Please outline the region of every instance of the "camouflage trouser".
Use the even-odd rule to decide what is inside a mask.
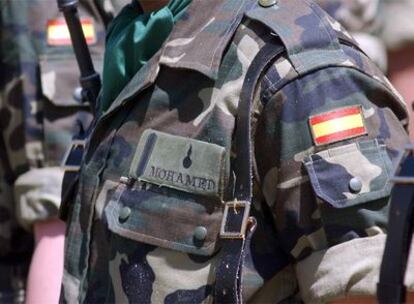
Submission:
[[[26,281],[28,270],[28,265],[21,266],[1,264],[0,261],[0,304],[7,304],[11,303],[16,304],[24,303],[25,297],[25,289]]]

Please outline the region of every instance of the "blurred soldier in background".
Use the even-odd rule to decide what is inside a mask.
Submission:
[[[386,48],[379,35],[384,25],[384,7],[383,0],[315,0],[323,8],[333,17],[341,23],[352,35],[359,44],[363,51],[385,72],[387,69],[387,59]]]
[[[405,46],[414,42],[414,24],[413,20],[414,4],[414,0],[384,0],[385,4],[384,14],[385,16],[385,21],[384,28],[382,32],[382,37],[384,41],[389,49],[394,50]]]
[[[59,167],[60,162],[73,134],[88,126],[91,120],[87,104],[83,103],[78,81],[79,74],[71,46],[70,38],[63,17],[58,10],[55,0],[0,0],[0,7],[0,219],[0,303],[22,303],[25,298],[25,287],[31,259],[33,254],[32,264],[27,285],[27,302],[57,302],[62,271],[62,260],[64,224],[56,218],[60,202],[62,171]],[[127,0],[106,0],[84,1],[80,0],[80,13],[83,29],[97,66],[101,66],[105,35],[104,29],[114,14]]]

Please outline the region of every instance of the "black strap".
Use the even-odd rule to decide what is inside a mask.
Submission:
[[[75,136],[62,162],[61,167],[64,171],[61,193],[61,203],[59,211],[59,217],[64,221],[66,221],[75,196],[76,191],[79,179],[80,170],[81,164],[83,158],[85,147],[85,141],[87,134],[81,130],[79,135]]]
[[[275,58],[279,57],[285,50],[280,41],[276,40],[265,45],[259,52],[253,60],[246,74],[241,93],[240,98],[237,115],[235,137],[235,147],[237,152],[237,156],[234,162],[234,169],[236,177],[235,188],[235,201],[227,203],[225,208],[220,235],[222,239],[222,247],[216,272],[215,295],[215,303],[242,303],[241,274],[244,258],[246,244],[253,234],[253,230],[246,231],[246,227],[247,219],[249,214],[252,195],[252,151],[251,124],[252,106],[254,97],[259,79],[268,66],[274,62]]]
[[[380,272],[379,281],[377,285],[377,295],[379,303],[384,304],[405,302],[406,288],[404,284],[404,280],[412,237],[413,228],[414,194],[414,156],[411,151],[406,157],[401,164],[399,174],[394,179],[396,183],[393,189],[390,207],[389,220],[387,236]]]
[[[9,156],[7,152],[8,150],[3,136],[1,134],[0,137],[0,161],[3,166],[4,174],[4,178],[9,185],[13,185],[15,180],[16,180],[16,175],[13,170],[11,165]]]
[[[79,173],[75,172],[65,172],[63,178],[62,182],[61,203],[59,210],[59,218],[64,221],[67,221],[70,209],[72,205],[73,201],[75,197],[75,193],[78,185],[79,177]]]
[[[242,201],[250,201],[252,197],[252,143],[251,124],[252,106],[257,84],[260,77],[267,68],[274,62],[275,58],[279,57],[285,50],[280,40],[276,39],[266,44],[259,52],[253,60],[247,72],[242,88],[237,115],[235,137],[235,147],[237,152],[237,156],[234,163],[234,169],[236,177],[235,188],[235,199]]]

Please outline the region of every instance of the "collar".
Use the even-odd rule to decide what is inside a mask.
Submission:
[[[239,25],[244,15],[246,5],[250,0],[193,0],[181,18],[175,25],[168,39],[161,50],[154,55],[134,76],[117,97],[106,112],[104,112],[100,118],[101,121],[116,109],[128,102],[131,98],[139,93],[154,82],[159,72],[159,65],[171,67],[195,70],[214,80],[218,79],[218,73],[222,57],[227,46],[235,31]]]
[[[176,23],[172,32],[163,47],[159,63],[169,67],[191,69],[196,70],[210,78],[217,79],[219,68],[223,54],[230,40],[241,21],[245,10],[245,5],[248,0],[193,0],[185,13],[180,20]]]

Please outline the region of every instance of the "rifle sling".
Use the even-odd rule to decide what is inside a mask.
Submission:
[[[377,285],[377,295],[379,303],[383,304],[394,303],[401,303],[405,302],[406,288],[404,284],[404,280],[413,232],[414,198],[414,188],[412,184],[400,184],[396,183],[393,189],[390,206],[388,230],[383,257],[380,270],[379,281]],[[408,177],[414,177],[414,157],[411,153],[402,163],[399,176]]]
[[[253,60],[247,72],[241,91],[237,115],[235,137],[235,146],[237,154],[233,167],[236,178],[235,187],[235,202],[244,202],[242,210],[237,211],[237,208],[230,207],[224,215],[222,224],[225,230],[229,227],[240,227],[249,211],[252,198],[252,133],[251,123],[252,107],[257,85],[262,74],[285,50],[281,42],[275,39],[264,46],[258,53]],[[245,250],[253,233],[253,229],[248,229],[247,233],[241,237],[237,238],[222,238],[222,246],[216,272],[215,295],[215,303],[242,303],[241,281]]]

